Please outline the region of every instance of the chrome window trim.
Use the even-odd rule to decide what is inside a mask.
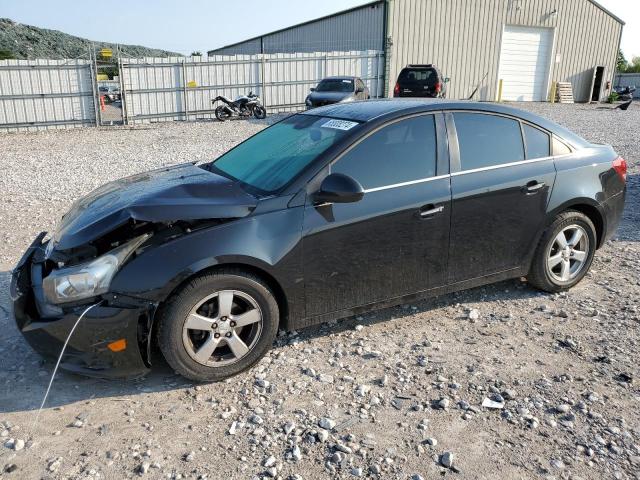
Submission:
[[[440,176],[429,177],[400,183],[383,186],[373,188],[364,190],[364,193],[369,193],[408,186],[432,181],[447,178],[451,176],[451,174],[438,175]]]
[[[564,155],[543,157],[530,160],[519,161],[510,163],[486,167],[470,170],[454,172],[452,173],[431,177],[405,182],[378,187],[364,190],[364,193],[369,193],[396,188],[413,185],[446,178],[470,173],[474,173],[502,168],[551,160],[555,160],[561,158],[573,155],[573,153],[565,154]]]
[[[561,158],[573,155],[573,153],[566,154],[557,156],[551,156],[527,160],[513,162],[474,169],[462,171],[455,172],[450,175],[452,176],[463,175],[465,174],[493,170],[501,168],[516,166],[551,160],[555,160]]]

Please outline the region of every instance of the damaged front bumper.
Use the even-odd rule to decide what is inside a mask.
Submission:
[[[42,285],[46,243],[41,243],[46,233],[42,233],[33,242],[12,273],[11,295],[17,327],[35,351],[46,357],[57,359],[64,343],[75,323],[88,306],[101,300],[100,304],[87,311],[70,338],[60,364],[62,368],[73,372],[91,376],[111,378],[142,376],[149,371],[150,339],[150,329],[156,305],[143,300],[107,294],[93,301],[79,305],[62,307],[45,302]]]

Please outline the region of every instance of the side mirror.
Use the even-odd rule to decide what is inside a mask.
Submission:
[[[311,93],[312,92],[315,92],[316,88],[314,87],[310,88]]]
[[[364,190],[361,184],[354,179],[346,175],[338,173],[332,173],[325,178],[322,182],[319,190],[313,196],[313,200],[315,204],[324,203],[351,203],[356,202],[362,199],[364,195]]]
[[[443,81],[445,82],[443,83],[449,83],[450,79],[449,77],[445,77]]]

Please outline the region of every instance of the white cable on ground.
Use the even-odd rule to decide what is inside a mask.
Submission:
[[[36,415],[31,427],[31,433],[30,437],[32,438],[35,427],[36,426],[41,412],[45,404],[51,389],[52,385],[54,379],[69,341],[75,330],[77,326],[87,313],[93,308],[99,305],[103,300],[91,305],[84,310],[75,323],[69,333],[63,345],[62,349],[58,358],[51,377],[46,391],[41,404]]]

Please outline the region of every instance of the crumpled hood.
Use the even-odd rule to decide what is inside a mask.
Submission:
[[[62,250],[75,248],[99,238],[131,220],[155,222],[163,222],[229,218],[238,218],[246,216],[256,207],[257,199],[240,188],[237,183],[189,163],[143,173],[121,179],[105,184],[74,203],[69,211],[63,217],[54,236],[55,249]]]
[[[350,96],[354,96],[354,92],[311,92],[308,97],[312,103],[323,102],[339,102]]]

